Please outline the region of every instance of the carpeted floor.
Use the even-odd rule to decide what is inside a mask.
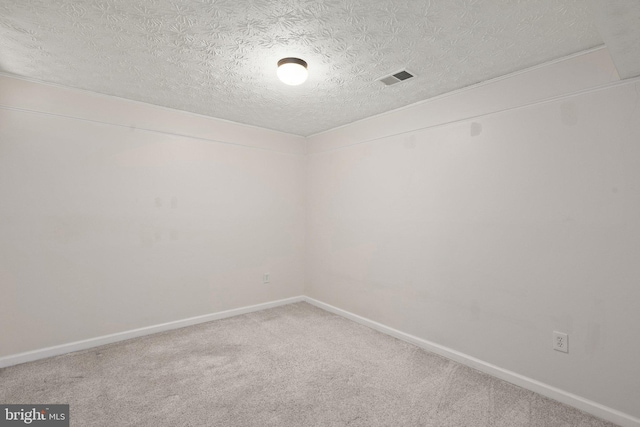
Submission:
[[[613,425],[557,402],[484,374],[305,303],[299,303],[230,318],[7,368],[0,370],[0,403],[70,403],[71,426],[81,427],[90,426],[276,426],[280,427],[329,426],[452,426],[495,427],[542,426],[609,427]]]

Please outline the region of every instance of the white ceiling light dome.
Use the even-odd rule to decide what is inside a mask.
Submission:
[[[284,83],[290,85],[298,85],[304,83],[308,77],[307,62],[299,58],[287,57],[289,58],[284,58],[278,61],[278,67],[277,74],[279,79]]]

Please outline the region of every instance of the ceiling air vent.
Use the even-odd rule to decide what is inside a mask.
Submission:
[[[388,86],[393,85],[414,77],[414,75],[405,70],[404,70],[394,74],[380,79],[381,82]]]

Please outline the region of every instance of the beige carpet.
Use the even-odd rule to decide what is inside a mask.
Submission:
[[[70,403],[71,426],[276,426],[280,427],[325,426],[460,426],[489,427],[547,426],[608,427],[612,425],[572,408],[484,374],[305,303],[299,303],[136,339],[0,370],[0,403]]]

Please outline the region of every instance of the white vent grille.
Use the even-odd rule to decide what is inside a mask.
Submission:
[[[393,74],[389,76],[384,77],[379,80],[387,86],[396,84],[412,78],[415,76],[411,73],[405,70],[401,71]]]

